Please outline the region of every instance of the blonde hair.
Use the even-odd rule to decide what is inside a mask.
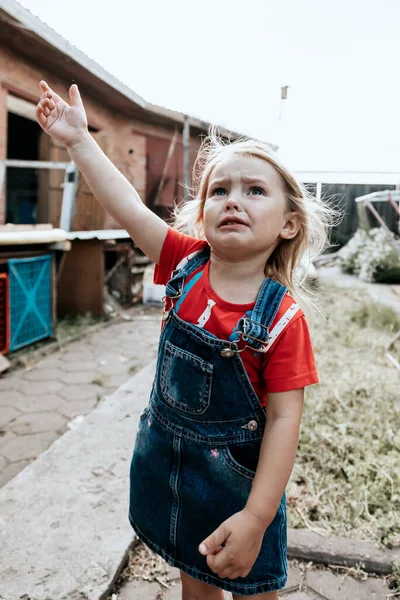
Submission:
[[[240,139],[233,142],[222,139],[213,128],[208,137],[203,141],[193,168],[193,176],[194,186],[192,192],[193,199],[176,206],[174,212],[174,228],[199,239],[205,239],[203,224],[203,211],[211,174],[217,165],[228,158],[239,155],[261,158],[271,164],[279,173],[283,181],[288,211],[298,213],[300,217],[300,229],[293,239],[282,239],[267,261],[265,275],[279,282],[287,287],[292,296],[306,308],[312,305],[310,291],[306,289],[307,268],[299,269],[300,263],[306,256],[310,262],[329,246],[329,232],[338,214],[333,206],[329,206],[313,195],[301,184],[294,177],[278,158],[272,147],[265,143],[251,139]]]

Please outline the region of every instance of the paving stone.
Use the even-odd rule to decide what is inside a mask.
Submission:
[[[21,412],[12,407],[4,407],[0,406],[0,428],[2,428],[6,425],[12,420],[19,416]]]
[[[7,462],[3,456],[0,456],[0,471],[6,467],[8,463]]]
[[[63,360],[67,362],[86,362],[95,358],[95,350],[88,347],[88,349],[83,351],[80,349],[75,351],[70,348],[63,357]]]
[[[62,356],[62,352],[40,359],[40,363],[38,362],[39,363],[41,368],[51,369],[55,368],[56,369],[60,369],[63,363]],[[33,369],[37,368],[34,365]]]
[[[21,392],[14,390],[5,390],[0,392],[0,406],[7,407],[14,407],[14,406],[18,408],[18,404],[24,401],[25,397]]]
[[[116,374],[105,378],[105,384],[110,388],[116,389],[125,383],[125,382],[129,380],[132,375],[126,371],[124,372],[126,373]]]
[[[31,433],[37,433],[49,431],[54,431],[60,429],[67,424],[67,419],[57,412],[34,412],[36,413],[22,415],[16,418],[13,422],[9,424],[9,428],[14,432],[20,435]]]
[[[62,397],[55,394],[43,394],[45,395],[29,396],[24,396],[23,399],[17,406],[23,413],[40,412],[50,412],[56,409],[60,404],[63,400]]]
[[[25,381],[21,379],[18,383],[17,390],[23,394],[37,396],[43,394],[50,394],[57,393],[64,389],[65,385],[59,381],[51,381],[31,382]]]
[[[101,361],[105,364],[99,364],[97,368],[97,372],[101,375],[108,376],[119,375],[124,374],[129,372],[130,361],[123,363],[119,361],[114,359],[112,362],[111,360],[105,361]]]
[[[157,600],[157,597],[162,587],[158,584],[141,580],[132,580],[127,583],[118,593],[118,600]]]
[[[61,369],[49,368],[44,368],[41,363],[29,371],[25,371],[22,375],[22,378],[27,381],[39,382],[52,381],[59,381],[63,375],[63,371]]]
[[[62,367],[63,372],[74,372],[72,373],[83,371],[96,371],[98,366],[98,362],[94,360],[89,360],[87,361],[79,362],[73,361],[75,362],[63,362]]]
[[[87,400],[92,399],[96,400],[98,395],[102,395],[102,390],[101,386],[90,384],[83,384],[79,385],[69,385],[65,387],[60,394],[61,397],[67,400],[75,401],[80,400]]]
[[[289,568],[287,585],[286,586],[287,588],[291,588],[296,586],[300,586],[300,585],[305,578],[302,571],[297,567],[294,567],[289,564]]]
[[[307,588],[315,591],[331,600],[338,598],[345,600],[383,600],[390,591],[380,580],[373,578],[369,578],[365,581],[358,581],[349,576],[337,575],[327,570],[316,571],[310,570],[307,574]]]
[[[0,430],[0,453],[2,453],[2,450],[8,443],[17,438],[16,434],[8,430]]]
[[[9,464],[4,468],[0,472],[0,487],[4,486],[6,483],[12,479],[21,471],[28,465],[33,461],[31,460],[24,460],[13,463]]]
[[[70,384],[85,384],[92,383],[96,378],[98,376],[96,371],[93,368],[92,370],[72,372],[66,372],[62,373],[60,379],[63,383]]]
[[[3,447],[1,453],[9,462],[15,462],[32,459],[36,458],[50,446],[53,441],[59,437],[55,432],[42,432],[44,433],[30,434],[31,435],[18,436]]]
[[[7,375],[5,372],[0,379],[0,393],[4,391],[8,391],[14,389],[14,386],[16,381],[15,376]]]
[[[79,415],[86,415],[90,413],[97,404],[97,399],[91,399],[87,400],[82,400],[66,402],[62,403],[56,411],[63,415],[69,419],[72,419]]]

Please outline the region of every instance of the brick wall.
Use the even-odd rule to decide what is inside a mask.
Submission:
[[[112,161],[133,184],[143,200],[147,203],[151,191],[160,179],[173,132],[168,129],[129,119],[115,114],[112,109],[99,103],[86,92],[84,84],[80,84],[80,89],[88,116],[89,125],[98,132],[93,135],[102,139],[104,150]],[[44,78],[63,98],[68,99],[69,82],[29,62],[25,58],[0,45],[0,159],[6,158],[7,136],[7,121],[6,100],[8,92],[36,104],[39,98],[38,82]],[[181,140],[177,146],[171,166],[173,177],[183,181],[182,148]],[[169,206],[174,202],[176,185],[168,185],[162,195],[162,204]],[[104,229],[120,227],[110,215],[105,215]],[[4,223],[5,205],[4,190],[0,200],[0,223]],[[193,149],[191,157],[193,161],[199,142],[192,140]],[[147,172],[147,166],[151,164],[151,174]]]

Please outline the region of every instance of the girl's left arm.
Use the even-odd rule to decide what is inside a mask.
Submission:
[[[268,419],[261,447],[260,456],[256,474],[246,508],[250,512],[264,524],[266,529],[272,521],[277,511],[294,465],[298,445],[304,397],[304,388],[286,392],[268,393],[266,414]]]
[[[258,556],[265,531],[274,519],[294,465],[298,443],[304,396],[304,388],[286,392],[268,393],[267,408],[267,424],[262,442],[257,470],[246,506],[223,523],[199,546],[199,551],[206,556],[208,565],[212,571],[221,577],[233,579],[247,576]]]

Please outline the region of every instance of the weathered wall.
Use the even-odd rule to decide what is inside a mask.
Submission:
[[[151,196],[160,181],[170,142],[173,135],[173,130],[133,120],[114,112],[111,97],[109,106],[99,102],[85,90],[85,81],[77,81],[84,101],[90,127],[111,160],[131,182],[145,202],[151,201]],[[6,158],[7,144],[7,109],[6,102],[8,93],[36,104],[39,98],[38,82],[44,78],[63,98],[68,99],[68,88],[72,83],[37,65],[29,63],[26,57],[15,53],[4,46],[0,46],[0,160]],[[89,191],[82,181],[73,229],[114,228],[120,227],[110,215],[101,215]],[[161,196],[162,205],[171,207],[176,196],[182,194],[182,188],[176,193],[177,181],[183,181],[182,139],[180,135],[168,174],[167,184]],[[41,214],[47,214],[55,226],[59,215],[62,193],[59,187],[61,173],[53,177],[52,191],[46,201],[56,203],[56,207],[46,211],[41,207]],[[0,224],[5,222],[5,185],[0,196]],[[199,145],[198,140],[192,139],[191,161],[192,163]],[[44,189],[42,173],[41,178],[41,195]],[[68,158],[66,154],[64,160]]]

